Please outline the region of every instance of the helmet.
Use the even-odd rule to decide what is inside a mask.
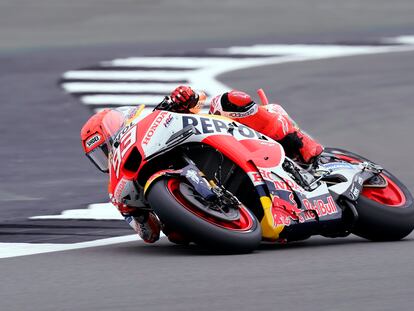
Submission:
[[[81,142],[86,155],[98,169],[104,172],[108,172],[109,167],[108,162],[108,153],[110,149],[109,146],[111,138],[122,126],[124,122],[124,117],[122,113],[116,110],[105,109],[91,116],[81,130]]]
[[[255,114],[258,110],[258,106],[251,98],[248,94],[237,90],[232,90],[232,91],[224,93],[213,98],[210,105],[210,114],[220,115],[234,119],[248,117]]]

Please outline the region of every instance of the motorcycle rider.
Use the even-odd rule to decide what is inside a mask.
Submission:
[[[322,145],[300,129],[281,106],[276,104],[269,104],[265,106],[261,106],[255,103],[248,94],[237,90],[224,93],[213,98],[210,104],[209,114],[221,115],[230,118],[251,128],[281,143],[289,157],[293,158],[303,163],[309,164],[322,153],[323,149]],[[198,104],[199,96],[189,86],[179,86],[172,92],[170,96],[172,103],[168,110],[179,112],[188,112]]]
[[[287,155],[305,164],[312,164],[323,151],[323,147],[316,141],[300,129],[281,106],[276,104],[269,104],[265,106],[261,106],[255,103],[248,94],[235,90],[215,96],[211,101],[209,113],[228,117],[254,129],[282,144]],[[112,194],[111,201],[118,209],[130,225],[146,243],[153,243],[159,239],[161,225],[155,214],[148,210],[140,199],[141,193],[133,181],[123,181],[119,196]],[[113,124],[104,126],[102,124],[103,119],[110,113],[114,114],[113,110],[105,109],[91,117],[85,124],[81,131],[82,145],[86,154],[99,169],[108,172],[108,150],[107,141],[108,131],[115,133],[123,126],[123,119],[119,116],[114,118]],[[179,86],[156,107],[156,109],[182,113],[196,113],[202,108],[202,93],[198,94],[188,86]],[[185,238],[174,232],[165,232],[170,240],[177,243],[185,242]],[[130,107],[132,113],[135,107]]]

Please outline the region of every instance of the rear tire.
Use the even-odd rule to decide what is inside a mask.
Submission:
[[[396,177],[384,169],[381,174],[387,179],[392,182],[402,197],[400,204],[390,205],[380,202],[382,200],[375,200],[363,192],[357,201],[356,207],[359,217],[352,231],[355,235],[374,241],[388,241],[399,240],[405,237],[413,231],[414,227],[414,209],[413,198],[410,192],[405,185],[400,182]],[[325,148],[325,152],[333,153],[339,157],[344,156],[342,159],[350,162],[354,162],[370,161],[365,158],[354,153],[342,149],[332,148]]]
[[[168,227],[181,233],[199,245],[217,251],[229,253],[247,253],[257,249],[261,241],[261,227],[256,217],[244,206],[240,206],[241,217],[245,221],[235,222],[225,222],[205,214],[194,206],[181,194],[179,185],[181,181],[175,178],[164,178],[156,181],[151,187],[147,196],[148,202],[162,222]]]

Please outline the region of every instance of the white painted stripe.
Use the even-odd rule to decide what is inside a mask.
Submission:
[[[117,82],[113,83],[109,83],[77,82],[70,82],[68,83],[64,83],[62,86],[65,90],[72,93],[87,92],[122,92],[126,93],[137,92],[151,92],[168,93],[178,85],[176,83],[172,84],[154,83],[119,83]]]
[[[81,99],[82,102],[88,105],[132,105],[132,106],[141,104],[154,106],[161,102],[164,96],[140,95],[135,95],[137,96],[131,95],[88,95],[86,96],[82,96]]]
[[[0,258],[6,258],[24,256],[45,253],[79,249],[95,247],[130,242],[134,241],[141,240],[137,233],[132,235],[122,236],[96,240],[85,242],[76,243],[68,244],[41,244],[19,243],[0,243]]]
[[[63,78],[66,79],[75,79],[108,80],[162,80],[168,82],[168,81],[183,80],[187,79],[190,73],[186,71],[144,71],[140,70],[132,71],[112,71],[102,70],[104,71],[96,70],[79,70],[77,71],[69,71],[64,73]]]
[[[238,59],[234,59],[215,57],[130,57],[132,58],[119,59],[111,60],[113,61],[102,62],[101,65],[108,67],[108,66],[127,67],[138,67],[142,66],[149,67],[163,67],[174,68],[178,67],[183,68],[200,68],[207,67],[224,65],[231,61],[238,61]]]
[[[124,218],[113,204],[109,203],[99,203],[90,205],[85,209],[79,209],[67,210],[63,211],[60,215],[52,215],[34,216],[29,219],[37,219],[35,220],[44,219],[59,219],[57,220],[66,219],[77,219],[82,220],[86,219],[91,220],[124,220]]]
[[[387,38],[383,40],[382,41],[382,42],[387,43],[401,44],[414,45],[414,36],[398,36],[400,37],[391,38]]]
[[[47,243],[43,244],[19,243],[0,243],[0,258],[6,258],[53,252],[79,249],[95,247],[129,242],[141,240],[141,238],[136,234],[96,240],[85,242],[66,244],[57,244]],[[97,204],[92,204],[86,209],[76,209],[63,211],[60,215],[47,215],[30,217],[30,219],[48,219],[71,220],[75,219],[82,220],[123,220],[123,217],[112,203],[99,203]],[[165,236],[162,233],[161,236]]]
[[[151,109],[157,105],[163,100],[163,96],[139,95],[136,96],[132,95],[87,95],[80,98],[83,103],[89,105],[117,105],[121,106],[126,105],[126,106],[130,105],[133,106],[142,105],[146,105]],[[207,97],[205,107],[209,107],[209,103],[210,99]],[[208,110],[208,108],[205,109]]]
[[[240,46],[221,49],[211,49],[211,53],[217,53],[242,54],[247,55],[251,54],[264,55],[292,55],[324,57],[327,56],[331,57],[335,56],[363,54],[370,53],[377,51],[387,50],[389,47],[367,46],[354,46],[332,45],[304,45],[300,44],[286,45],[275,44],[277,45],[255,45],[246,47]]]

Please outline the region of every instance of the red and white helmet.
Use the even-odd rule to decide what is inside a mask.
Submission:
[[[217,96],[213,98],[210,104],[210,114],[221,115],[232,119],[243,118],[251,116],[257,113],[258,109],[258,105],[254,102],[248,94],[241,91],[233,90]]]

